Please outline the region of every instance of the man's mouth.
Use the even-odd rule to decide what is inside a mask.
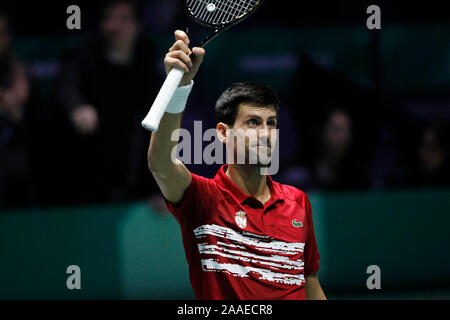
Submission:
[[[252,147],[259,148],[271,148],[271,144],[270,143],[266,144],[261,143],[261,144],[252,145],[254,146]]]

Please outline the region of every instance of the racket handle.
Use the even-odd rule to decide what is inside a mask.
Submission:
[[[141,123],[144,128],[150,131],[157,131],[158,127],[163,116],[169,103],[172,98],[175,91],[179,85],[181,81],[184,74],[184,71],[175,67],[174,66],[168,74],[162,86],[147,115]]]

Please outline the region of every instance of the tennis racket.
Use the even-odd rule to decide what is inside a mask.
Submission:
[[[185,0],[185,7],[190,17],[198,23],[214,30],[201,42],[200,47],[204,47],[213,39],[234,25],[242,21],[251,14],[262,4],[263,0]],[[170,101],[184,74],[182,70],[174,67],[168,74],[149,112],[142,122],[142,126],[146,129],[152,131],[157,131],[160,122]]]

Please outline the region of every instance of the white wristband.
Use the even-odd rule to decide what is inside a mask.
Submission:
[[[166,109],[166,112],[172,114],[177,114],[183,112],[185,108],[187,101],[189,95],[193,86],[193,82],[192,80],[190,84],[185,86],[179,87],[175,90],[175,92]]]

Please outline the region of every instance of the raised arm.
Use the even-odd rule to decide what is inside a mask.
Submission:
[[[172,151],[178,143],[179,135],[172,139],[172,134],[175,130],[180,128],[182,113],[168,113],[166,112],[161,121],[158,130],[152,133],[148,153],[148,166],[165,198],[170,202],[175,205],[179,203],[191,182],[191,175],[182,162],[177,159],[172,162],[171,155]],[[178,30],[175,33],[175,42],[166,55],[164,61],[166,72],[167,73],[175,66],[185,71],[185,73],[178,90],[188,90],[188,86],[192,84],[192,80],[197,72],[202,62],[205,53],[204,49],[196,47],[191,50],[189,48],[189,39],[185,32]]]

